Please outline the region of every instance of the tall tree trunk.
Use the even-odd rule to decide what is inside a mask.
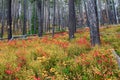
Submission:
[[[119,3],[117,11],[118,19],[118,23],[120,23],[120,0],[118,0],[118,5]]]
[[[78,7],[79,11],[80,23],[80,27],[83,26],[83,9],[82,11],[83,7],[82,9],[82,2],[84,1],[80,0],[79,1]]]
[[[88,14],[87,5],[85,1],[84,0],[84,5],[86,18],[86,24],[88,28],[89,26]]]
[[[34,34],[36,34],[36,29],[37,19],[36,21],[37,17],[36,14],[37,16],[36,9],[36,0],[34,3],[34,14],[35,12],[34,19]]]
[[[107,2],[107,0],[105,0],[105,7],[107,19],[107,23],[110,24],[110,20],[109,13],[109,8]]]
[[[62,7],[61,14],[62,19],[61,24],[62,27],[61,27],[63,31],[64,27],[64,7]]]
[[[112,0],[113,10],[114,20],[114,24],[117,24],[116,13],[115,3],[114,0]]]
[[[93,46],[98,45],[100,45],[100,41],[99,28],[98,18],[97,9],[97,4],[96,0],[88,0],[87,2],[88,8],[88,12],[89,16],[88,17],[90,30],[91,42],[92,47]]]
[[[1,23],[2,21],[1,33],[0,37],[3,38],[4,28],[4,20],[5,22],[4,18],[5,14],[4,16],[5,11],[4,6],[4,0],[2,0],[2,19]]]
[[[9,41],[12,37],[12,23],[11,10],[11,6],[12,0],[8,0],[8,22],[7,20],[8,26],[8,39]]]
[[[52,37],[54,37],[55,28],[56,22],[55,24],[56,16],[56,0],[52,0],[54,1],[53,4],[54,13],[53,14],[53,24],[52,33]]]
[[[113,5],[111,0],[105,0],[107,1],[108,11],[109,18],[110,24],[114,24],[115,23],[115,19],[114,14]]]
[[[48,28],[49,33],[50,31],[50,0],[48,0],[48,26],[47,24]]]
[[[42,14],[43,16],[42,11],[43,11],[42,8],[42,0],[38,0],[40,1],[37,1],[38,15],[39,23],[38,32],[38,36],[41,37],[42,37],[43,33],[43,19]]]
[[[100,25],[103,25],[103,21],[102,12],[102,7],[101,0],[96,0],[98,1],[99,11],[98,13],[100,17],[99,18]]]
[[[44,31],[47,32],[47,1],[45,1],[44,4],[45,5],[44,8]]]
[[[27,0],[24,0],[24,13],[23,26],[23,34],[24,36],[27,32],[26,23],[26,6]]]
[[[57,0],[58,4],[57,9],[58,7],[57,11],[58,9],[58,29],[60,32],[60,22],[61,24],[60,15],[60,2],[61,1]]]
[[[69,0],[69,39],[70,39],[74,38],[74,34],[76,25],[75,13],[75,9],[74,0]]]
[[[41,15],[42,18],[41,18],[42,20],[41,20],[42,22],[41,23],[43,23],[43,25],[42,25],[43,27],[41,27],[45,29],[45,21],[44,20],[45,20],[45,17],[44,14],[46,13],[44,11],[46,10],[44,9],[45,8],[45,0],[42,0],[42,11],[41,12],[43,13]],[[44,31],[41,31],[44,32]],[[42,30],[43,30],[43,29]]]

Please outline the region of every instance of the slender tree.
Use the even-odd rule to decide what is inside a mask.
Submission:
[[[118,23],[120,23],[120,0],[118,0],[118,4],[117,13],[118,19]]]
[[[48,25],[46,26],[48,26],[48,30],[50,33],[50,0],[48,0],[48,20],[47,21]]]
[[[75,1],[74,3],[75,0],[69,0],[69,39],[70,39],[74,38],[74,34],[76,25],[75,14],[75,4],[74,6]]]
[[[85,13],[86,17],[87,20],[86,21],[87,27],[89,27],[89,23],[88,16],[87,4],[85,0],[84,2],[84,6],[86,15]]]
[[[99,13],[98,11],[99,17],[100,26],[101,25],[103,25],[103,21],[102,12],[102,3],[101,5],[102,1],[100,0],[96,0],[98,1]]]
[[[3,38],[3,34],[4,30],[3,31],[4,27],[4,20],[5,22],[4,17],[5,16],[4,13],[5,12],[4,5],[4,0],[2,0],[2,18],[1,23],[2,21],[1,33],[0,37]]]
[[[82,0],[78,0],[78,7],[79,11],[80,23],[80,27],[83,26],[83,8],[82,3],[83,1]]]
[[[37,4],[38,14],[39,23],[38,32],[38,36],[41,37],[42,37],[43,33],[43,19],[42,14],[43,16],[42,11],[43,11],[42,8],[42,0],[37,0]]]
[[[88,16],[90,31],[91,40],[91,44],[92,46],[99,45],[100,45],[100,41],[99,28],[98,18],[97,9],[97,4],[96,0],[88,0],[87,3],[88,7],[87,5],[88,9],[88,15],[90,16]]]
[[[35,35],[37,30],[35,29],[37,29],[37,25],[35,24],[37,24],[37,20],[35,19],[37,19],[36,6],[36,0],[34,3],[34,33]]]
[[[23,34],[24,36],[27,32],[26,25],[26,10],[27,0],[24,0],[24,7],[23,5],[24,9],[23,7],[24,11],[24,15],[23,24]]]
[[[54,8],[53,17],[53,24],[52,33],[52,37],[54,37],[55,27],[56,14],[56,0],[53,0],[53,10]]]
[[[58,16],[58,29],[60,32],[60,22],[61,24],[60,16],[61,18],[60,11],[60,2],[61,1],[57,0],[57,4],[58,4],[57,8]]]
[[[117,24],[116,13],[115,3],[114,0],[112,0],[111,3],[112,3],[113,11],[114,20],[114,24]]]

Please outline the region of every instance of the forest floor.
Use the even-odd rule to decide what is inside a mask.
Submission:
[[[120,78],[120,70],[115,56],[113,53],[114,50],[116,54],[120,56],[120,27],[118,24],[117,26],[101,27],[100,30],[101,42],[101,46],[97,46],[93,47],[90,44],[90,40],[89,29],[87,28],[80,29],[76,32],[75,37],[75,39],[71,40],[68,39],[68,32],[63,32],[55,34],[54,38],[48,37],[51,35],[44,35],[43,39],[36,36],[32,37],[28,37],[27,39],[6,41],[7,40],[0,41],[0,80],[109,80],[119,80]]]

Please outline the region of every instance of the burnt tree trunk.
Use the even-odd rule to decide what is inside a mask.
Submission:
[[[74,0],[69,0],[69,39],[75,38],[74,37],[74,33],[76,30],[75,31],[76,27],[76,23],[75,14],[75,9]]]
[[[11,10],[11,6],[12,0],[8,0],[8,18],[7,22],[8,26],[8,39],[9,41],[12,37],[12,21]]]
[[[48,26],[47,24],[48,28],[49,33],[50,31],[50,0],[48,0]]]
[[[38,31],[38,36],[41,37],[42,37],[43,31],[43,21],[42,17],[43,19],[42,14],[42,0],[38,0],[40,1],[37,1],[37,5],[38,13],[39,24]]]
[[[91,42],[92,47],[93,46],[98,45],[100,45],[100,41],[99,28],[98,16],[97,11],[97,7],[96,2],[97,4],[96,0],[89,0],[87,1],[88,9],[88,14],[89,16],[88,17],[90,30]]]
[[[55,27],[56,15],[55,17],[56,13],[56,0],[54,0],[53,5],[54,12],[53,15],[53,24],[52,33],[52,37],[54,37]]]
[[[27,31],[26,26],[26,5],[27,1],[25,0],[24,0],[24,4],[23,2],[24,6],[23,10],[24,8],[24,12],[23,25],[23,35],[25,35]]]
[[[4,28],[4,20],[5,22],[4,18],[5,14],[3,13],[5,13],[4,6],[4,0],[2,0],[2,18],[1,23],[2,21],[1,33],[0,37],[3,38]]]

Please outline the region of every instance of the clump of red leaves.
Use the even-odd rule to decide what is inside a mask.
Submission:
[[[8,63],[7,65],[6,63],[6,68],[5,72],[7,75],[11,75],[15,73],[20,71],[21,67],[19,66],[18,66],[15,68],[14,69],[10,63]]]
[[[34,76],[33,79],[36,80],[42,80],[38,77]]]
[[[48,43],[48,40],[49,42],[47,35],[45,38],[44,36],[41,40],[42,43]]]
[[[10,40],[9,42],[8,40],[8,45],[12,47],[15,47],[13,46],[17,45],[17,41],[15,40]]]
[[[63,48],[67,48],[69,45],[69,43],[68,42],[64,42],[56,40],[53,40],[52,42],[57,45],[58,45]]]
[[[37,53],[40,53],[42,57],[43,56],[48,57],[48,55],[42,48],[38,48],[40,49],[37,49]]]
[[[26,63],[26,57],[25,56],[26,52],[24,51],[19,52],[21,51],[17,51],[16,53],[18,66],[21,67],[25,65]]]
[[[77,39],[77,44],[81,45],[79,46],[84,46],[89,47],[90,46],[89,43],[85,37],[82,38],[81,37],[78,41]]]

